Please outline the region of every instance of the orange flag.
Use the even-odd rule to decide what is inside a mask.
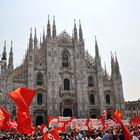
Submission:
[[[118,109],[116,109],[115,113],[121,120],[123,117],[121,111]]]
[[[113,113],[114,117],[119,124],[121,125],[123,133],[124,139],[125,140],[132,140],[132,138],[130,137],[132,137],[130,132],[129,131],[120,118],[120,113],[116,112],[118,113],[114,112],[116,113]]]

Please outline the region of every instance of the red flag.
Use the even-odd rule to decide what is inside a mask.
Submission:
[[[57,127],[58,131],[63,133],[67,132],[67,129],[68,131],[71,127],[71,123],[74,118],[75,117],[60,117],[59,115],[58,120],[58,126]]]
[[[46,134],[48,130],[47,126],[44,124],[42,124],[41,127],[42,135]]]
[[[17,122],[15,120],[11,119],[10,119],[9,123],[10,127],[10,129],[14,128],[12,129],[17,129]]]
[[[58,117],[54,116],[48,116],[48,127],[53,127],[58,126]]]
[[[23,88],[18,89],[20,90],[20,93],[22,97],[26,103],[28,107],[29,107],[35,94],[36,94],[35,90],[33,90],[25,88],[21,87]]]
[[[9,128],[9,117],[10,115],[6,110],[1,107],[0,108],[0,125],[1,129],[6,130],[10,129]]]
[[[130,119],[129,122],[129,124],[133,127],[134,124],[132,119]]]
[[[31,90],[26,88],[19,88],[15,90],[10,93],[9,94],[9,95],[15,102],[17,106],[17,120],[18,128],[17,126],[18,131],[25,134],[29,134],[32,133],[33,129],[34,130],[32,126],[31,117],[30,111],[29,110],[29,106],[31,102],[33,97],[36,93],[35,90]]]
[[[33,132],[34,129],[32,125],[31,116],[30,111],[26,112],[22,112],[18,111],[17,116],[17,122],[18,126],[17,127],[18,131],[25,134],[29,134]]]
[[[70,117],[69,123],[69,127],[68,130],[70,128],[71,130],[71,126],[72,122],[75,118],[76,117]]]
[[[140,123],[140,119],[135,113],[134,115],[134,122],[136,123]]]
[[[92,131],[91,132],[96,129],[97,125],[97,120],[96,119],[88,118],[86,122],[86,126],[88,127],[88,131]]]
[[[73,119],[71,123],[71,128],[73,132],[79,131],[84,129],[87,130],[88,128],[87,123],[87,119]]]
[[[107,112],[105,111],[103,111],[101,115],[101,116],[106,117],[107,116]]]
[[[35,90],[31,90],[26,88],[17,88],[17,89],[13,91],[10,93],[9,94],[10,98],[14,100],[17,105],[17,107],[21,110],[19,111],[24,111],[22,112],[27,111],[28,111],[28,108],[31,102],[34,95],[36,94]]]
[[[106,122],[105,124],[105,119],[107,116],[107,112],[105,111],[103,111],[100,117],[103,127],[102,129],[105,130],[107,126]]]
[[[64,133],[66,132],[66,127],[65,127],[68,123],[70,119],[70,117],[60,117],[59,115],[58,120],[58,124],[57,128],[59,132]]]
[[[137,132],[138,130],[138,125],[140,122],[140,121],[139,117],[135,114],[134,113],[134,118],[135,128]]]
[[[105,122],[105,118],[102,116],[100,116],[100,117],[103,127],[102,129],[105,130],[107,128],[107,124]]]
[[[113,112],[114,117],[119,124],[121,125],[123,133],[124,139],[125,140],[132,140],[131,135],[131,134],[127,128],[123,123],[121,119],[120,120],[120,115],[115,112],[114,114]]]
[[[41,140],[61,140],[61,138],[59,137],[57,128],[55,128],[49,131],[43,136]]]

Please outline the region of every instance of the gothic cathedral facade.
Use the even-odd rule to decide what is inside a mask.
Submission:
[[[14,104],[9,98],[7,94],[11,91],[19,87],[25,87],[36,90],[36,95],[33,100],[30,108],[32,113],[33,120],[36,125],[42,122],[46,123],[47,116],[51,115],[60,116],[74,116],[78,118],[83,118],[87,117],[98,118],[102,112],[106,110],[109,118],[110,112],[119,107],[121,111],[124,112],[124,99],[123,94],[122,79],[121,74],[119,68],[119,64],[116,56],[111,55],[111,75],[107,74],[106,68],[103,69],[101,65],[101,59],[97,42],[95,37],[95,52],[95,57],[92,57],[89,53],[85,51],[85,47],[81,25],[80,22],[78,31],[75,22],[74,23],[73,33],[71,37],[65,30],[57,35],[56,30],[55,19],[53,19],[52,31],[51,33],[51,28],[50,21],[48,18],[47,32],[43,31],[43,38],[39,41],[38,41],[35,28],[34,38],[31,30],[30,33],[29,42],[23,63],[19,67],[14,68],[13,63],[13,54],[12,41],[8,60],[7,62],[6,41],[5,44],[0,63],[0,84],[2,95],[1,105],[5,107],[12,115],[14,118],[16,113]]]

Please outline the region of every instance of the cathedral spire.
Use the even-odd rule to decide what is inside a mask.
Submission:
[[[52,31],[53,29],[52,33],[52,37],[55,38],[56,36],[56,29],[55,20],[55,16],[53,16],[53,22]]]
[[[79,40],[82,41],[83,41],[83,35],[81,25],[81,21],[79,19]]]
[[[103,73],[107,76],[106,64],[104,61],[104,67],[105,73]]]
[[[35,29],[34,40],[35,41],[37,41],[36,29],[35,27]]]
[[[40,32],[40,41],[39,42],[41,47],[41,37],[42,37]]]
[[[47,31],[47,37],[50,38],[51,36],[51,29],[49,16],[48,14],[48,18]]]
[[[77,31],[76,24],[76,20],[74,18],[74,40],[77,41]]]
[[[28,39],[32,40],[32,28],[30,28],[30,38]]]
[[[38,42],[36,32],[36,28],[35,28],[34,41],[34,49],[37,49],[37,44]]]
[[[32,32],[32,28],[30,28],[30,32],[29,43],[29,49],[33,49],[33,45]]]
[[[111,72],[113,76],[115,69],[115,64],[114,57],[111,51]]]
[[[13,41],[11,39],[11,46],[9,54],[9,59],[8,68],[9,70],[13,70]]]
[[[13,54],[13,41],[11,39],[11,43],[10,54]]]
[[[45,39],[45,30],[43,26],[43,43]]]
[[[116,74],[120,74],[119,64],[118,61],[117,56],[115,51],[115,68]]]
[[[96,58],[99,58],[99,51],[97,42],[96,35],[95,38],[95,54]]]
[[[6,60],[6,54],[7,56],[6,51],[6,39],[4,42],[4,49],[2,55],[2,60]]]
[[[119,66],[116,54],[115,52],[115,58],[111,53],[111,72],[112,70],[111,75],[111,77],[112,85],[114,93],[113,92],[114,98],[114,106],[115,108],[119,108],[123,113],[124,111],[124,102],[123,91],[122,84],[122,80],[119,68]]]
[[[102,113],[105,109],[106,111],[105,101],[103,87],[104,86],[103,81],[103,72],[101,64],[101,59],[99,55],[99,52],[97,43],[96,36],[95,37],[95,64],[97,77],[98,85],[97,89],[99,90],[97,91],[99,95],[99,97],[100,101],[99,99],[100,105],[100,113]]]

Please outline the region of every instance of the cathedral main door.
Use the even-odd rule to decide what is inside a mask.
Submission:
[[[43,116],[37,116],[36,119],[36,126],[39,125],[41,125],[43,122]]]
[[[72,109],[70,108],[65,108],[63,111],[63,116],[66,117],[70,117],[68,116],[72,117],[73,113],[72,115]]]

